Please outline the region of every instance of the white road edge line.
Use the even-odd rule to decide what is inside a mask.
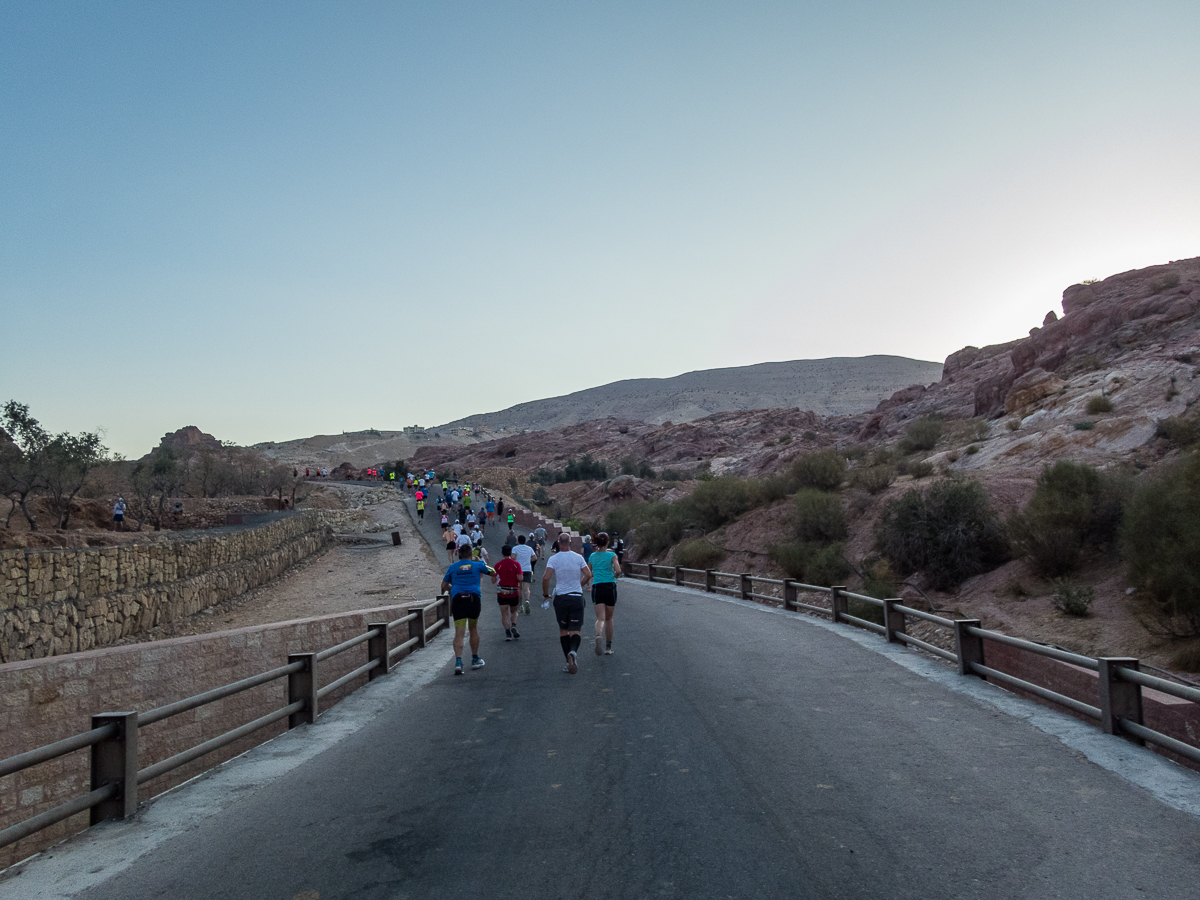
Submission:
[[[1090,761],[1148,792],[1166,806],[1200,819],[1200,776],[1147,748],[1104,733],[1099,728],[1009,692],[977,677],[964,677],[941,662],[897,644],[889,644],[880,636],[850,625],[842,626],[799,612],[788,611],[759,603],[669,584],[651,583],[638,579],[629,582],[683,594],[694,599],[716,600],[805,623],[845,638],[959,694],[966,695],[1008,715],[1022,720],[1082,754]]]
[[[390,676],[368,683],[322,714],[317,723],[288,731],[146,802],[132,821],[110,823],[90,828],[0,873],[0,888],[5,900],[45,900],[72,897],[125,871],[138,859],[203,821],[222,813],[354,733],[432,681],[449,662],[439,646],[445,630],[432,638],[425,649],[406,658],[391,670]]]

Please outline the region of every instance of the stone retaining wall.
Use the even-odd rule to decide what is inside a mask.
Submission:
[[[150,543],[76,549],[29,549],[0,551],[0,662],[33,659],[92,649],[187,616],[265,584],[302,559],[326,547],[333,534],[319,511],[310,511],[264,525],[201,535],[182,535]]]
[[[91,715],[121,711],[143,712],[286,664],[288,654],[325,649],[366,632],[371,623],[393,621],[426,601],[125,646],[0,665],[0,760],[90,729]],[[139,769],[211,739],[286,705],[286,677],[139,729]],[[0,779],[0,829],[8,827],[89,791],[89,753],[85,749]],[[139,798],[144,801],[287,730],[284,720],[139,787]],[[0,870],[88,826],[88,813],[83,813],[0,850]],[[318,664],[319,683],[327,684],[368,661],[365,643]],[[319,701],[323,711],[368,681],[364,674]],[[392,645],[408,639],[407,625],[391,630]],[[436,622],[436,610],[425,613],[426,627]]]

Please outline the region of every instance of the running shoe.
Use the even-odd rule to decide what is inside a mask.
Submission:
[[[514,626],[511,630],[512,638],[515,639],[520,639],[520,634]]]
[[[481,658],[477,656],[472,657],[471,668],[474,669],[478,669],[484,667],[485,661]]]
[[[595,655],[602,655],[603,651],[602,644],[602,636],[597,635],[595,639]]]
[[[523,610],[524,614],[529,615],[531,607],[530,608],[530,603],[528,599],[525,599],[523,606]]]
[[[506,629],[505,632],[506,635],[505,640],[506,642],[510,641],[514,638],[510,629]]]
[[[454,674],[457,675],[463,675],[463,662],[461,658],[457,658],[455,663]]]
[[[610,643],[604,651],[604,655],[613,655],[614,651]]]
[[[568,655],[567,671],[571,674],[576,674],[578,670],[577,661],[577,656],[576,652],[572,650]]]

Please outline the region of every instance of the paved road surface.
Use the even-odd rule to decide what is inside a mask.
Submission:
[[[244,799],[235,814],[200,823],[83,896],[116,900],[404,898],[956,898],[1194,898],[1200,895],[1200,822],[1166,806],[1043,733],[809,623],[650,585],[625,582],[620,589],[614,657],[595,657],[586,643],[578,676],[565,676],[552,613],[535,609],[517,642],[504,643],[493,592],[485,591],[484,669],[455,678],[446,639],[429,652],[445,654],[445,667],[433,682],[331,749]]]

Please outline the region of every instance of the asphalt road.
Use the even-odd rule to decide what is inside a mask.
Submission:
[[[854,898],[1193,898],[1200,895],[1200,823],[1087,760],[1049,735],[919,676],[830,632],[787,617],[760,613],[704,596],[627,581],[620,586],[614,656],[596,657],[585,642],[578,676],[565,675],[551,610],[522,618],[522,639],[505,644],[493,592],[485,589],[481,669],[455,678],[447,640],[428,652],[446,653],[445,666],[432,682],[325,752],[241,801],[232,814],[199,823],[85,894],[87,898],[271,898],[309,900],[340,898]]]

